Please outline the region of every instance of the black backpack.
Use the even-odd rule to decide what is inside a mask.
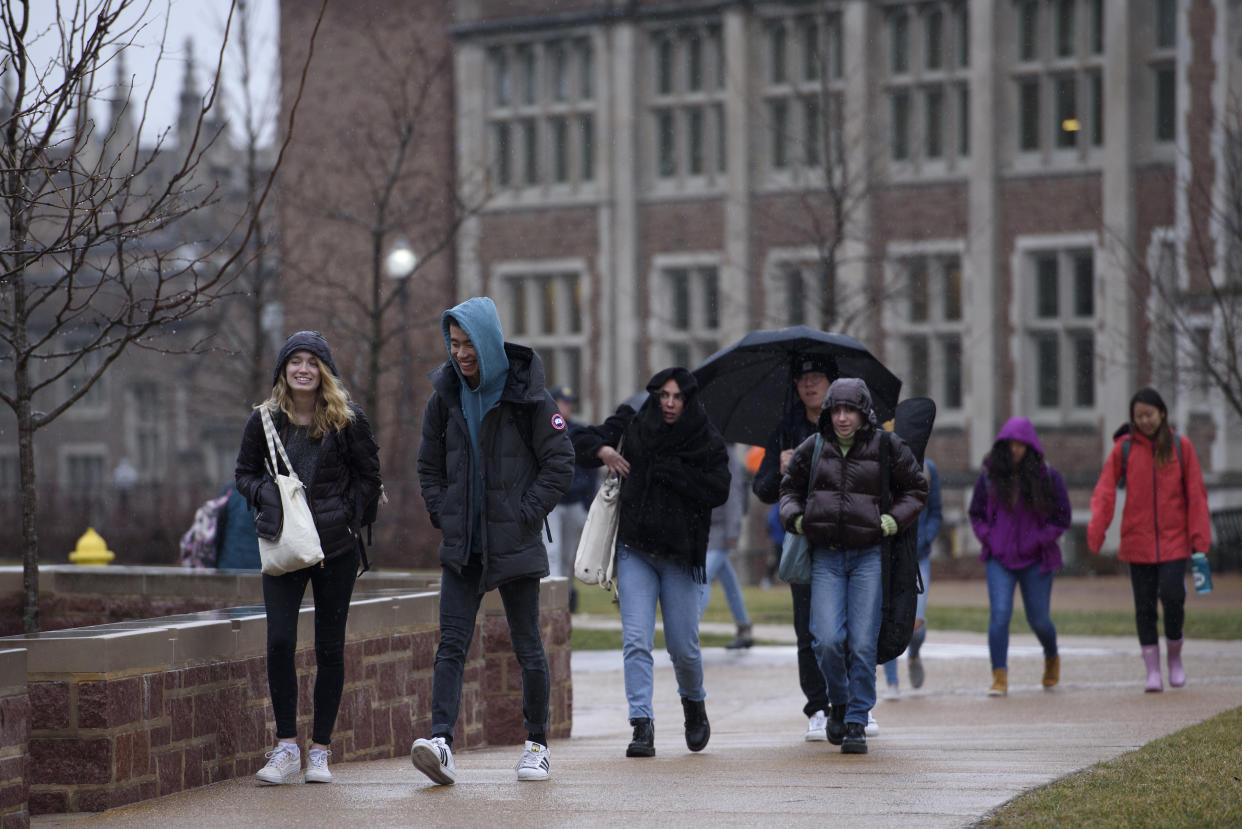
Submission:
[[[882,541],[882,618],[877,644],[877,665],[897,657],[906,650],[913,635],[918,597],[925,590],[918,564],[918,522],[914,521],[909,527]],[[935,404],[930,398],[912,398],[900,402],[896,409],[894,432],[905,440],[921,466],[935,416]],[[881,513],[887,512],[892,502],[890,473],[893,451],[891,435],[884,431],[880,444],[880,462],[882,473]]]

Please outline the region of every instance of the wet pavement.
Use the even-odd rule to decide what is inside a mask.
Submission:
[[[252,780],[237,780],[93,816],[36,816],[32,827],[257,827],[286,825],[470,827],[535,826],[817,827],[843,819],[852,827],[889,826],[954,827],[968,824],[1016,795],[1242,704],[1242,641],[1188,641],[1185,650],[1188,685],[1159,694],[1143,694],[1144,671],[1135,637],[1061,637],[1062,683],[1049,692],[1041,688],[1042,652],[1029,632],[1011,638],[1009,696],[990,699],[986,635],[931,631],[923,651],[927,677],[922,689],[910,689],[904,658],[900,666],[902,696],[874,708],[881,733],[869,740],[869,755],[848,757],[826,742],[806,742],[793,644],[760,646],[738,653],[710,647],[703,652],[712,736],[707,750],[693,755],[684,747],[679,700],[667,655],[659,654],[655,676],[656,757],[625,759],[628,734],[618,651],[574,653],[574,736],[551,744],[552,780],[517,783],[514,770],[520,747],[487,748],[457,754],[458,784],[435,787],[403,759],[334,764],[335,784],[257,787]],[[1083,593],[1084,603],[1110,603],[1127,584],[1115,579]],[[1221,606],[1242,600],[1242,577],[1210,598]],[[791,641],[792,630],[761,625],[755,635],[767,641]],[[949,604],[956,585],[933,585],[933,596]],[[959,588],[985,594],[981,582]]]

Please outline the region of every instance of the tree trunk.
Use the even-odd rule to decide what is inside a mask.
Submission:
[[[14,328],[15,358],[14,374],[19,453],[19,468],[21,491],[21,515],[23,547],[23,577],[24,599],[23,628],[26,633],[39,632],[39,555],[36,520],[38,499],[34,447],[35,428],[25,323],[26,317],[26,286],[23,273],[18,272],[12,280],[16,324]]]

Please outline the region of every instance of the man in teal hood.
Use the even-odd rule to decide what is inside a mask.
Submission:
[[[522,670],[523,710],[528,739],[517,769],[519,780],[547,780],[550,766],[547,745],[549,679],[539,626],[539,585],[550,569],[541,534],[547,517],[572,482],[574,455],[564,419],[547,390],[542,362],[532,348],[505,342],[495,303],[488,297],[474,297],[446,311],[442,317],[442,328],[449,359],[430,375],[434,390],[424,414],[418,464],[421,491],[432,523],[441,530],[440,640],[433,673],[431,739],[416,739],[410,754],[413,764],[439,785],[456,782],[451,746],[460,705],[465,660],[482,596],[491,589],[500,590],[515,653]]]

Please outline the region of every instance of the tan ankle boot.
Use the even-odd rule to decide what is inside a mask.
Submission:
[[[1059,654],[1049,659],[1045,659],[1045,665],[1042,683],[1044,688],[1051,688],[1057,685],[1059,681],[1059,675],[1060,663]]]
[[[993,670],[993,682],[988,691],[988,696],[1003,696],[1007,695],[1007,668],[997,668]]]

